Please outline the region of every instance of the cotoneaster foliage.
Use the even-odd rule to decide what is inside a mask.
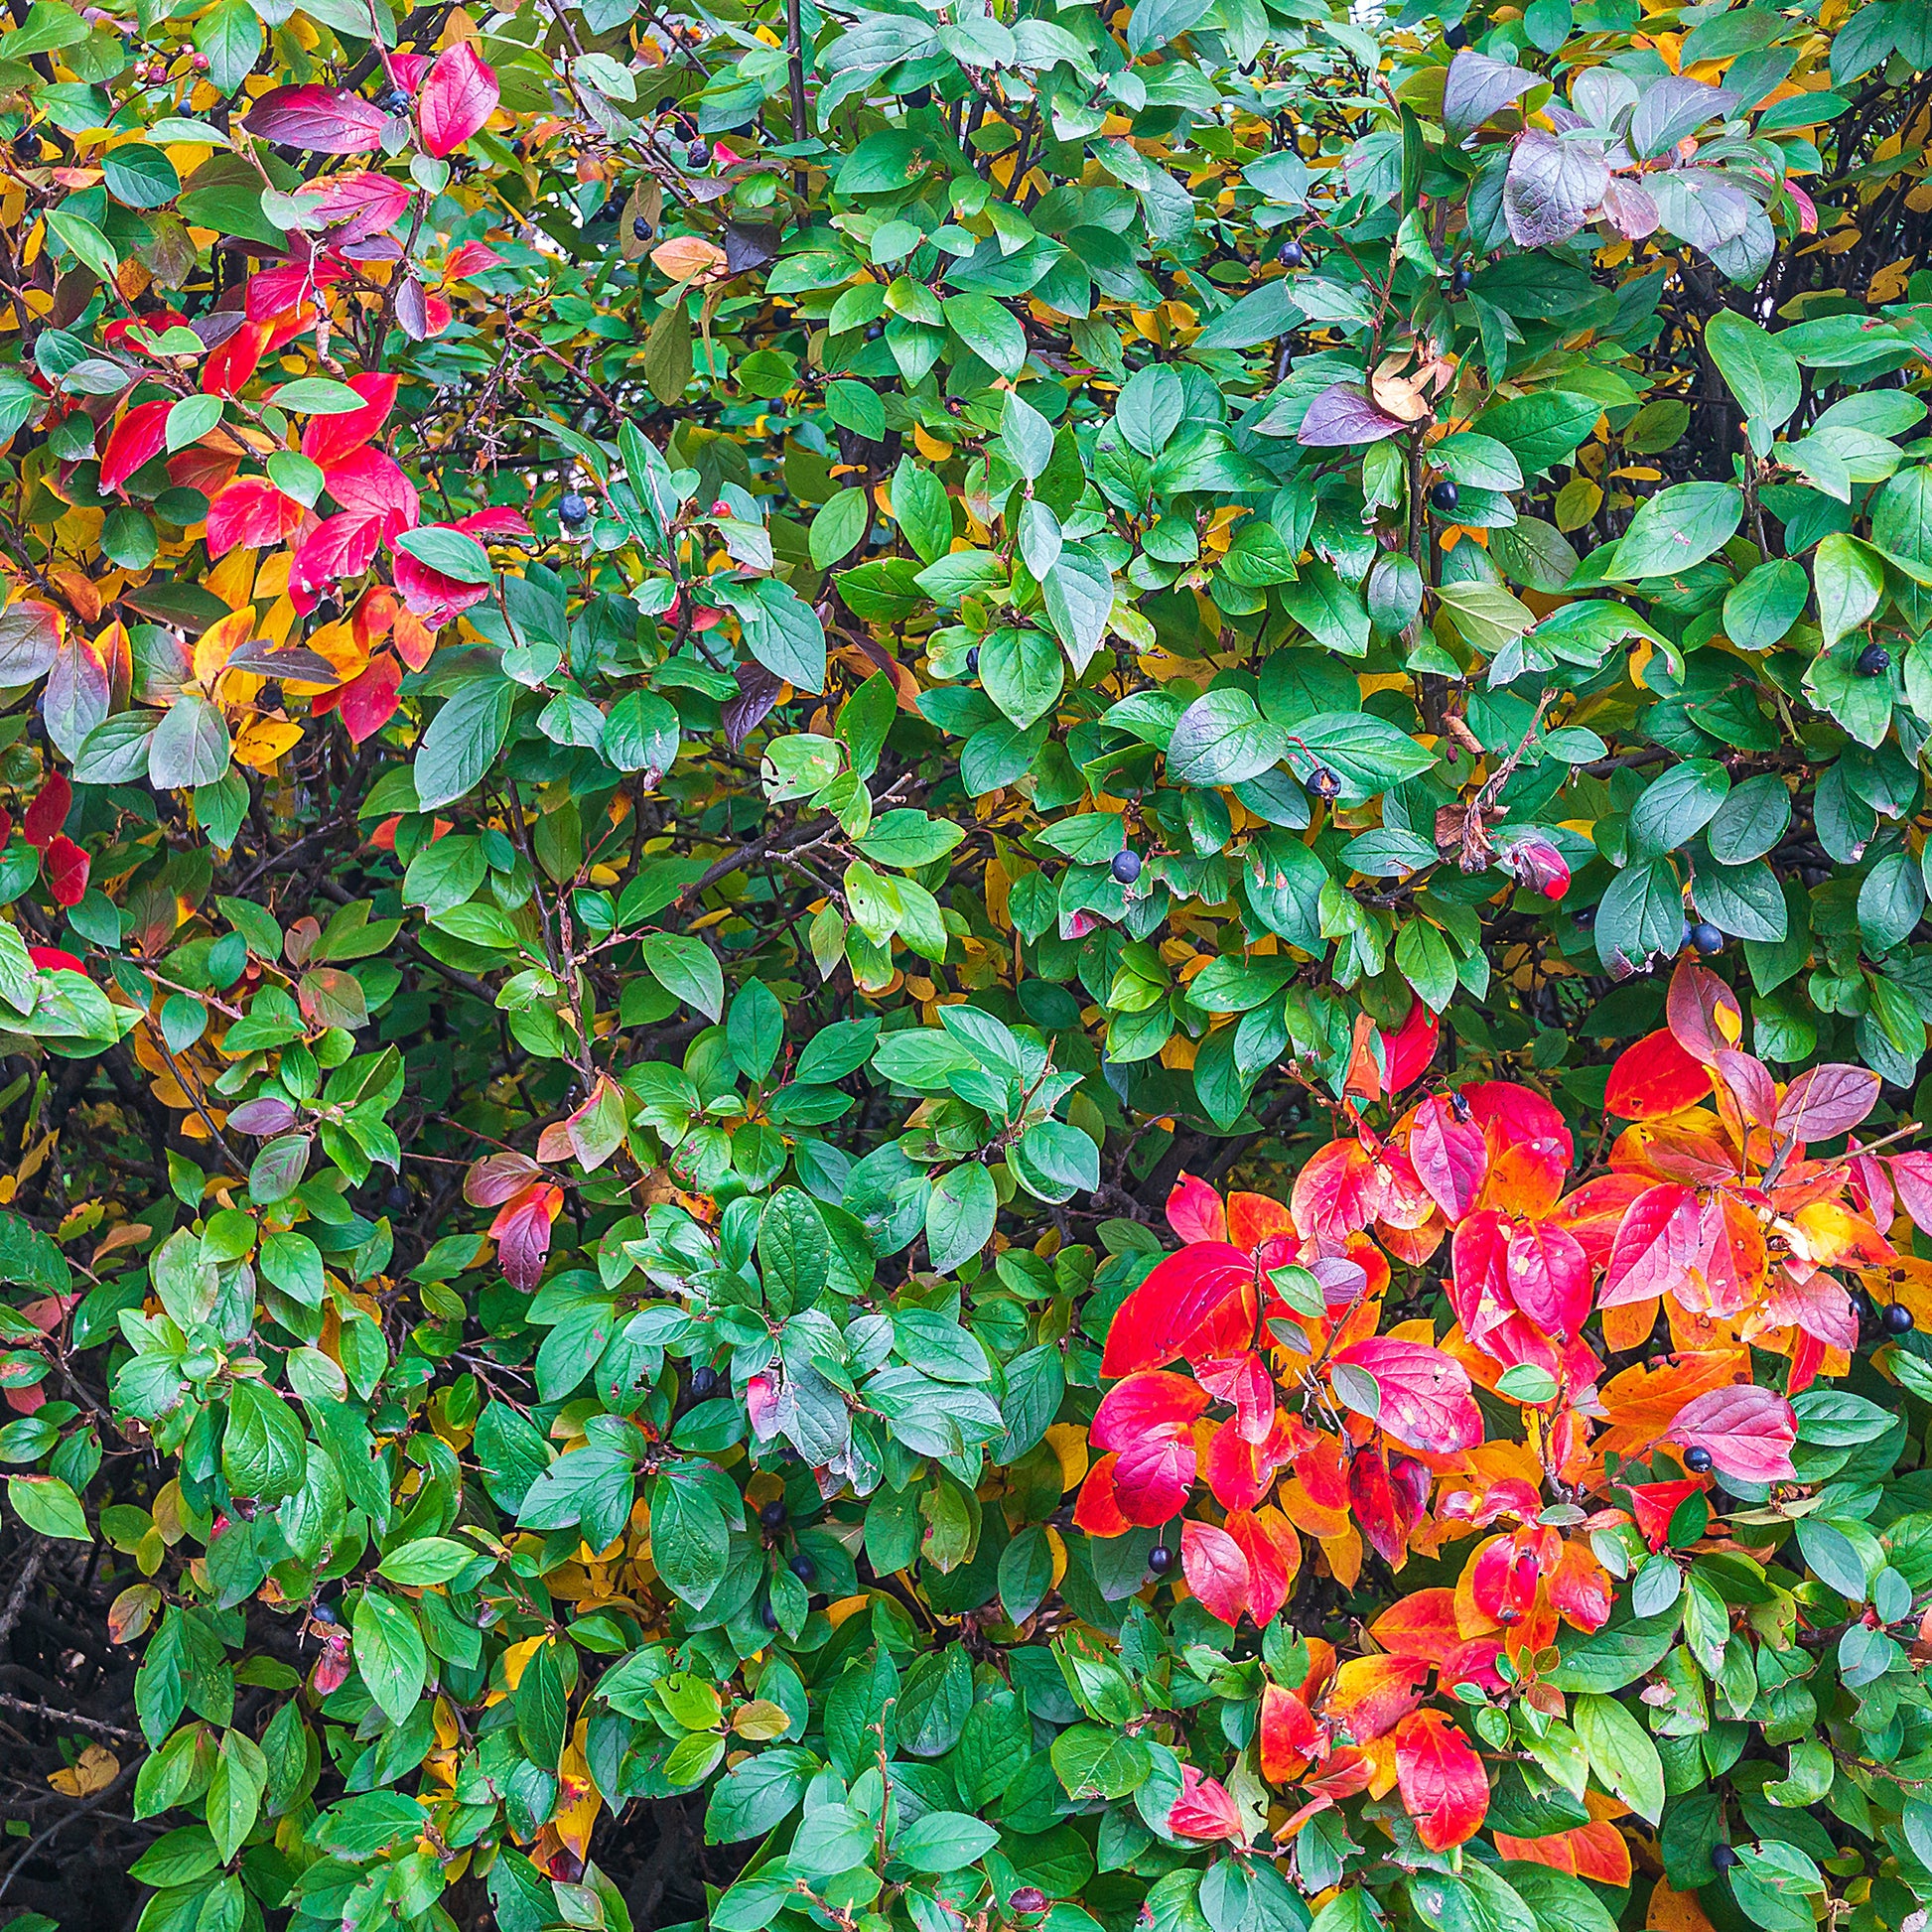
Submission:
[[[1446,17],[1311,0],[525,6],[505,12],[317,0],[102,9],[32,0],[0,37],[0,1660],[9,1925],[891,1932],[1879,1932],[1932,1909],[1932,1173],[1914,1091],[1932,1021],[1923,752],[1932,723],[1930,16],[1921,0],[1771,6],[1554,0]]]

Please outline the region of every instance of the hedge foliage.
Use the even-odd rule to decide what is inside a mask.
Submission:
[[[413,1928],[1151,1932],[1878,1932],[1932,1906],[1931,1483],[1932,1158],[1911,1146],[1932,1006],[1922,755],[1932,726],[1931,10],[1924,1],[1542,0],[1454,18],[1324,0],[913,0],[528,1],[511,13],[358,0],[140,0],[137,15],[32,0],[0,37],[0,1091],[6,1722],[39,1791],[0,1901],[89,1912],[43,1876],[69,1819],[118,1799],[145,1932]]]

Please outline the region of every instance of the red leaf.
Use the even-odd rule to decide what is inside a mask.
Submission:
[[[445,157],[483,128],[499,101],[499,87],[493,71],[482,59],[471,42],[462,40],[439,55],[425,81],[417,112],[424,146],[433,156]]]
[[[326,519],[305,537],[296,551],[290,573],[290,588],[300,606],[301,596],[317,597],[339,578],[359,576],[373,561],[382,541],[383,517],[359,512],[345,512]]]
[[[1259,1193],[1236,1190],[1229,1194],[1227,1206],[1228,1231],[1226,1237],[1238,1250],[1259,1256],[1265,1266],[1279,1266],[1291,1255],[1285,1252],[1277,1259],[1273,1251],[1285,1243],[1291,1251],[1301,1245],[1287,1204]],[[1264,1245],[1271,1247],[1269,1256],[1258,1255]]]
[[[1702,1478],[1689,1477],[1630,1486],[1628,1490],[1635,1524],[1653,1552],[1661,1550],[1668,1539],[1670,1523],[1677,1509],[1690,1495],[1701,1492],[1706,1486]]]
[[[444,275],[447,281],[463,280],[504,265],[504,258],[488,244],[481,241],[469,241],[464,243],[451,254],[445,266]]]
[[[1126,1534],[1132,1526],[1121,1510],[1114,1483],[1114,1468],[1118,1457],[1109,1453],[1092,1465],[1076,1500],[1073,1519],[1074,1526],[1091,1536],[1109,1539]]]
[[[1794,1478],[1791,1450],[1797,1439],[1797,1422],[1790,1403],[1776,1392],[1749,1385],[1735,1385],[1708,1391],[1692,1400],[1678,1414],[1669,1433],[1670,1441],[1706,1449],[1719,1472],[1757,1484]]]
[[[1654,1031],[1625,1049],[1613,1064],[1606,1087],[1605,1106],[1608,1114],[1631,1120],[1663,1119],[1696,1104],[1712,1091],[1712,1070],[1687,1052],[1667,1029]]]
[[[541,1172],[537,1164],[520,1153],[504,1151],[483,1158],[473,1164],[466,1173],[463,1190],[466,1201],[475,1207],[496,1207],[508,1201],[523,1191]]]
[[[1666,1010],[1669,1033],[1688,1054],[1708,1065],[1716,1063],[1720,1053],[1734,1047],[1742,1033],[1741,1011],[1735,996],[1724,980],[1712,970],[1687,959],[1678,964],[1669,987]]]
[[[110,436],[100,462],[99,486],[102,491],[119,490],[128,478],[164,451],[167,418],[174,405],[173,399],[164,397],[130,409],[118,422]]]
[[[202,388],[205,393],[229,397],[236,395],[255,373],[266,350],[272,332],[264,322],[245,323],[210,352],[203,367]]]
[[[1419,1590],[1397,1601],[1368,1627],[1371,1635],[1388,1652],[1399,1657],[1419,1659],[1437,1666],[1463,1640],[1455,1609],[1455,1590],[1448,1587]]]
[[[1175,1235],[1184,1243],[1227,1243],[1228,1237],[1226,1213],[1220,1196],[1202,1179],[1182,1173],[1169,1195],[1166,1208],[1167,1218]]]
[[[1774,1124],[1777,1134],[1791,1137],[1800,1145],[1833,1138],[1860,1126],[1876,1102],[1880,1087],[1879,1075],[1864,1068],[1841,1063],[1826,1063],[1800,1074],[1789,1083],[1779,1104]]]
[[[1251,1578],[1248,1561],[1239,1544],[1223,1529],[1191,1518],[1183,1524],[1181,1550],[1183,1573],[1190,1589],[1210,1613],[1231,1626],[1237,1625],[1248,1604]]]
[[[295,535],[307,514],[304,504],[283,494],[266,477],[236,477],[213,499],[207,518],[207,541],[209,558],[218,558],[239,545],[256,549],[277,544]]]
[[[338,693],[338,707],[352,742],[359,745],[386,724],[396,711],[402,672],[398,661],[386,651],[372,659],[364,671]]]
[[[440,625],[489,596],[488,586],[464,583],[439,572],[405,552],[395,558],[395,585],[411,612]]]
[[[1204,1241],[1165,1257],[1120,1306],[1109,1328],[1100,1373],[1111,1378],[1162,1365],[1183,1352],[1183,1345],[1226,1304],[1251,1307],[1255,1295],[1254,1268],[1250,1259],[1232,1246]]]
[[[388,117],[375,104],[351,92],[315,85],[277,88],[255,101],[244,121],[249,132],[266,141],[322,154],[345,156],[372,153],[380,149]]]
[[[1157,1527],[1171,1520],[1183,1507],[1196,1473],[1197,1457],[1192,1436],[1161,1432],[1135,1439],[1114,1456],[1113,1481],[1117,1505],[1128,1522],[1141,1527]]]
[[[1386,1089],[1390,1096],[1400,1092],[1420,1076],[1434,1057],[1439,1042],[1440,1029],[1437,1017],[1422,999],[1417,998],[1400,1028],[1393,1033],[1382,1031],[1380,1036],[1386,1067]]]
[[[1481,1762],[1464,1736],[1438,1710],[1417,1711],[1398,1734],[1395,1753],[1398,1783],[1404,1806],[1415,1821],[1424,1846],[1439,1853],[1468,1841],[1479,1827],[1488,1808],[1488,1784]]]
[[[1101,1403],[1089,1431],[1089,1444],[1100,1450],[1122,1449],[1149,1434],[1160,1432],[1174,1434],[1188,1428],[1208,1405],[1209,1395],[1190,1378],[1166,1371],[1147,1371],[1130,1375],[1112,1388]]]
[[[408,207],[412,195],[408,184],[371,170],[338,175],[319,183],[310,183],[296,193],[315,200],[315,211],[333,231],[329,240],[340,249],[397,226]]]
[[[1681,1285],[1702,1244],[1702,1216],[1697,1196],[1687,1185],[1665,1181],[1647,1189],[1625,1211],[1610,1250],[1599,1306],[1606,1308],[1641,1302]]]
[[[1292,1192],[1291,1209],[1296,1226],[1306,1235],[1331,1241],[1365,1229],[1377,1216],[1386,1187],[1367,1150],[1356,1140],[1336,1140],[1315,1151],[1298,1173]]]
[[[1248,1609],[1258,1628],[1271,1623],[1286,1601],[1293,1576],[1291,1557],[1300,1558],[1292,1544],[1293,1532],[1280,1542],[1268,1523],[1248,1509],[1230,1512],[1224,1528],[1244,1554],[1249,1569]],[[1283,1522],[1276,1511],[1269,1512],[1274,1521]]]
[[[55,902],[65,908],[77,904],[87,892],[89,860],[85,852],[63,833],[53,838],[43,856],[42,869]]]
[[[1915,1225],[1923,1230],[1932,1231],[1932,1153],[1908,1153],[1887,1158],[1891,1178],[1900,1204]]]
[[[44,853],[65,824],[72,805],[72,787],[65,774],[55,771],[47,776],[22,817],[21,833],[27,844]]]
[[[1778,1107],[1775,1084],[1766,1063],[1747,1053],[1727,1047],[1719,1051],[1715,1062],[1718,1074],[1732,1097],[1744,1119],[1752,1124],[1769,1126]]]
[[[1428,1453],[1449,1454],[1471,1448],[1482,1440],[1482,1425],[1466,1372],[1447,1354],[1431,1345],[1376,1335],[1339,1351],[1334,1360],[1370,1374],[1380,1393],[1379,1423],[1385,1434],[1405,1446]]]
[[[1193,1765],[1182,1765],[1182,1790],[1170,1809],[1169,1830],[1176,1836],[1205,1841],[1225,1840],[1240,1842],[1244,1835],[1239,1809],[1233,1797],[1220,1782],[1207,1777]]]
[[[85,975],[85,968],[82,961],[65,950],[51,947],[30,946],[28,950],[30,959],[35,966],[43,970],[66,970]]]
[[[1380,1448],[1370,1447],[1357,1450],[1348,1464],[1349,1499],[1358,1528],[1371,1547],[1393,1568],[1400,1569],[1407,1560],[1410,1523],[1404,1520],[1403,1500],[1391,1478],[1389,1462]]]
[[[418,491],[400,467],[382,451],[364,446],[326,471],[328,492],[345,511],[380,518],[382,537],[388,541],[417,524],[420,505]]]
[[[1431,1666],[1421,1659],[1391,1655],[1364,1655],[1341,1664],[1324,1707],[1325,1715],[1343,1727],[1356,1744],[1368,1744],[1398,1725],[1420,1701]]]
[[[1370,444],[1401,433],[1407,425],[1374,404],[1359,385],[1337,382],[1318,393],[1310,404],[1297,440],[1305,447],[1339,448]]]
[[[1424,1101],[1416,1112],[1409,1140],[1410,1159],[1420,1181],[1451,1226],[1463,1220],[1473,1210],[1487,1168],[1487,1144],[1482,1129],[1474,1120],[1458,1121],[1448,1101],[1435,1096]]]
[[[1270,1783],[1280,1785],[1297,1780],[1321,1744],[1321,1732],[1301,1694],[1271,1682],[1264,1686],[1258,1724],[1258,1739],[1261,1775]]]
[[[1546,1335],[1569,1337],[1580,1331],[1591,1308],[1591,1280],[1587,1254],[1576,1237],[1555,1224],[1537,1222],[1518,1226],[1510,1235],[1506,1263],[1508,1288],[1518,1310]]]
[[[563,1189],[555,1184],[535,1183],[500,1207],[488,1231],[497,1244],[498,1266],[512,1287],[525,1290],[534,1288],[542,1276],[543,1263],[550,1247],[552,1223],[562,1204]]]
[[[370,441],[384,425],[393,407],[400,380],[396,375],[362,372],[350,377],[347,385],[366,400],[360,409],[312,419],[302,435],[302,453],[328,473]]]

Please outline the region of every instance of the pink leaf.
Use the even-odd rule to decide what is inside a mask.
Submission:
[[[1797,1439],[1797,1422],[1789,1401],[1775,1392],[1750,1385],[1735,1385],[1708,1391],[1690,1401],[1677,1415],[1668,1439],[1685,1447],[1705,1449],[1719,1472],[1758,1484],[1793,1478],[1791,1449]]]
[[[1861,1124],[1876,1103],[1880,1087],[1879,1075],[1864,1068],[1841,1063],[1826,1063],[1803,1072],[1789,1083],[1776,1113],[1775,1131],[1805,1145],[1847,1133]]]
[[[1647,1189],[1626,1210],[1611,1247],[1599,1307],[1607,1308],[1640,1302],[1679,1286],[1701,1247],[1701,1215],[1697,1197],[1687,1185],[1665,1181]]]
[[[1380,409],[1359,385],[1337,382],[1317,394],[1310,405],[1297,439],[1304,447],[1340,448],[1372,444],[1398,434],[1408,427],[1398,418]]]
[[[418,108],[423,143],[431,155],[445,157],[483,128],[500,100],[496,76],[469,41],[461,41],[444,51],[437,59],[424,85]]]
[[[1418,1177],[1448,1221],[1456,1225],[1469,1215],[1478,1196],[1487,1167],[1486,1139],[1475,1121],[1457,1121],[1448,1101],[1432,1097],[1418,1108],[1410,1139],[1409,1153]]]
[[[1174,1836],[1204,1841],[1227,1840],[1239,1842],[1244,1836],[1239,1809],[1233,1797],[1220,1782],[1207,1777],[1193,1765],[1182,1765],[1182,1791],[1170,1810],[1169,1829]]]
[[[1720,1052],[1734,1046],[1741,1034],[1741,1011],[1733,991],[1712,970],[1687,960],[1677,966],[1669,988],[1666,1013],[1670,1033],[1688,1053],[1707,1064],[1716,1064]]]
[[[283,494],[267,478],[247,477],[233,479],[211,502],[207,519],[207,541],[209,558],[218,558],[237,546],[260,548],[277,544],[297,533],[307,512],[300,502]]]
[[[275,89],[254,102],[244,122],[249,132],[272,143],[330,155],[359,155],[379,150],[388,117],[373,103],[351,92],[315,85]]]
[[[1450,1454],[1470,1448],[1482,1440],[1482,1425],[1466,1372],[1445,1352],[1430,1345],[1377,1335],[1356,1343],[1336,1354],[1335,1361],[1371,1376],[1380,1394],[1378,1421],[1385,1434],[1408,1447],[1428,1453]]]
[[[1228,1239],[1226,1215],[1221,1197],[1203,1180],[1183,1173],[1171,1192],[1166,1207],[1167,1217],[1174,1233],[1183,1243],[1200,1242],[1225,1243]]]
[[[1249,1603],[1250,1565],[1239,1544],[1223,1528],[1191,1519],[1182,1524],[1182,1570],[1190,1589],[1210,1613],[1231,1626],[1238,1624]]]

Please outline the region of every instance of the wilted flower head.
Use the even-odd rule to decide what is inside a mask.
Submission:
[[[1519,884],[1552,900],[1563,898],[1571,880],[1571,868],[1558,847],[1544,833],[1532,831],[1497,841],[1496,861],[1513,876]]]

